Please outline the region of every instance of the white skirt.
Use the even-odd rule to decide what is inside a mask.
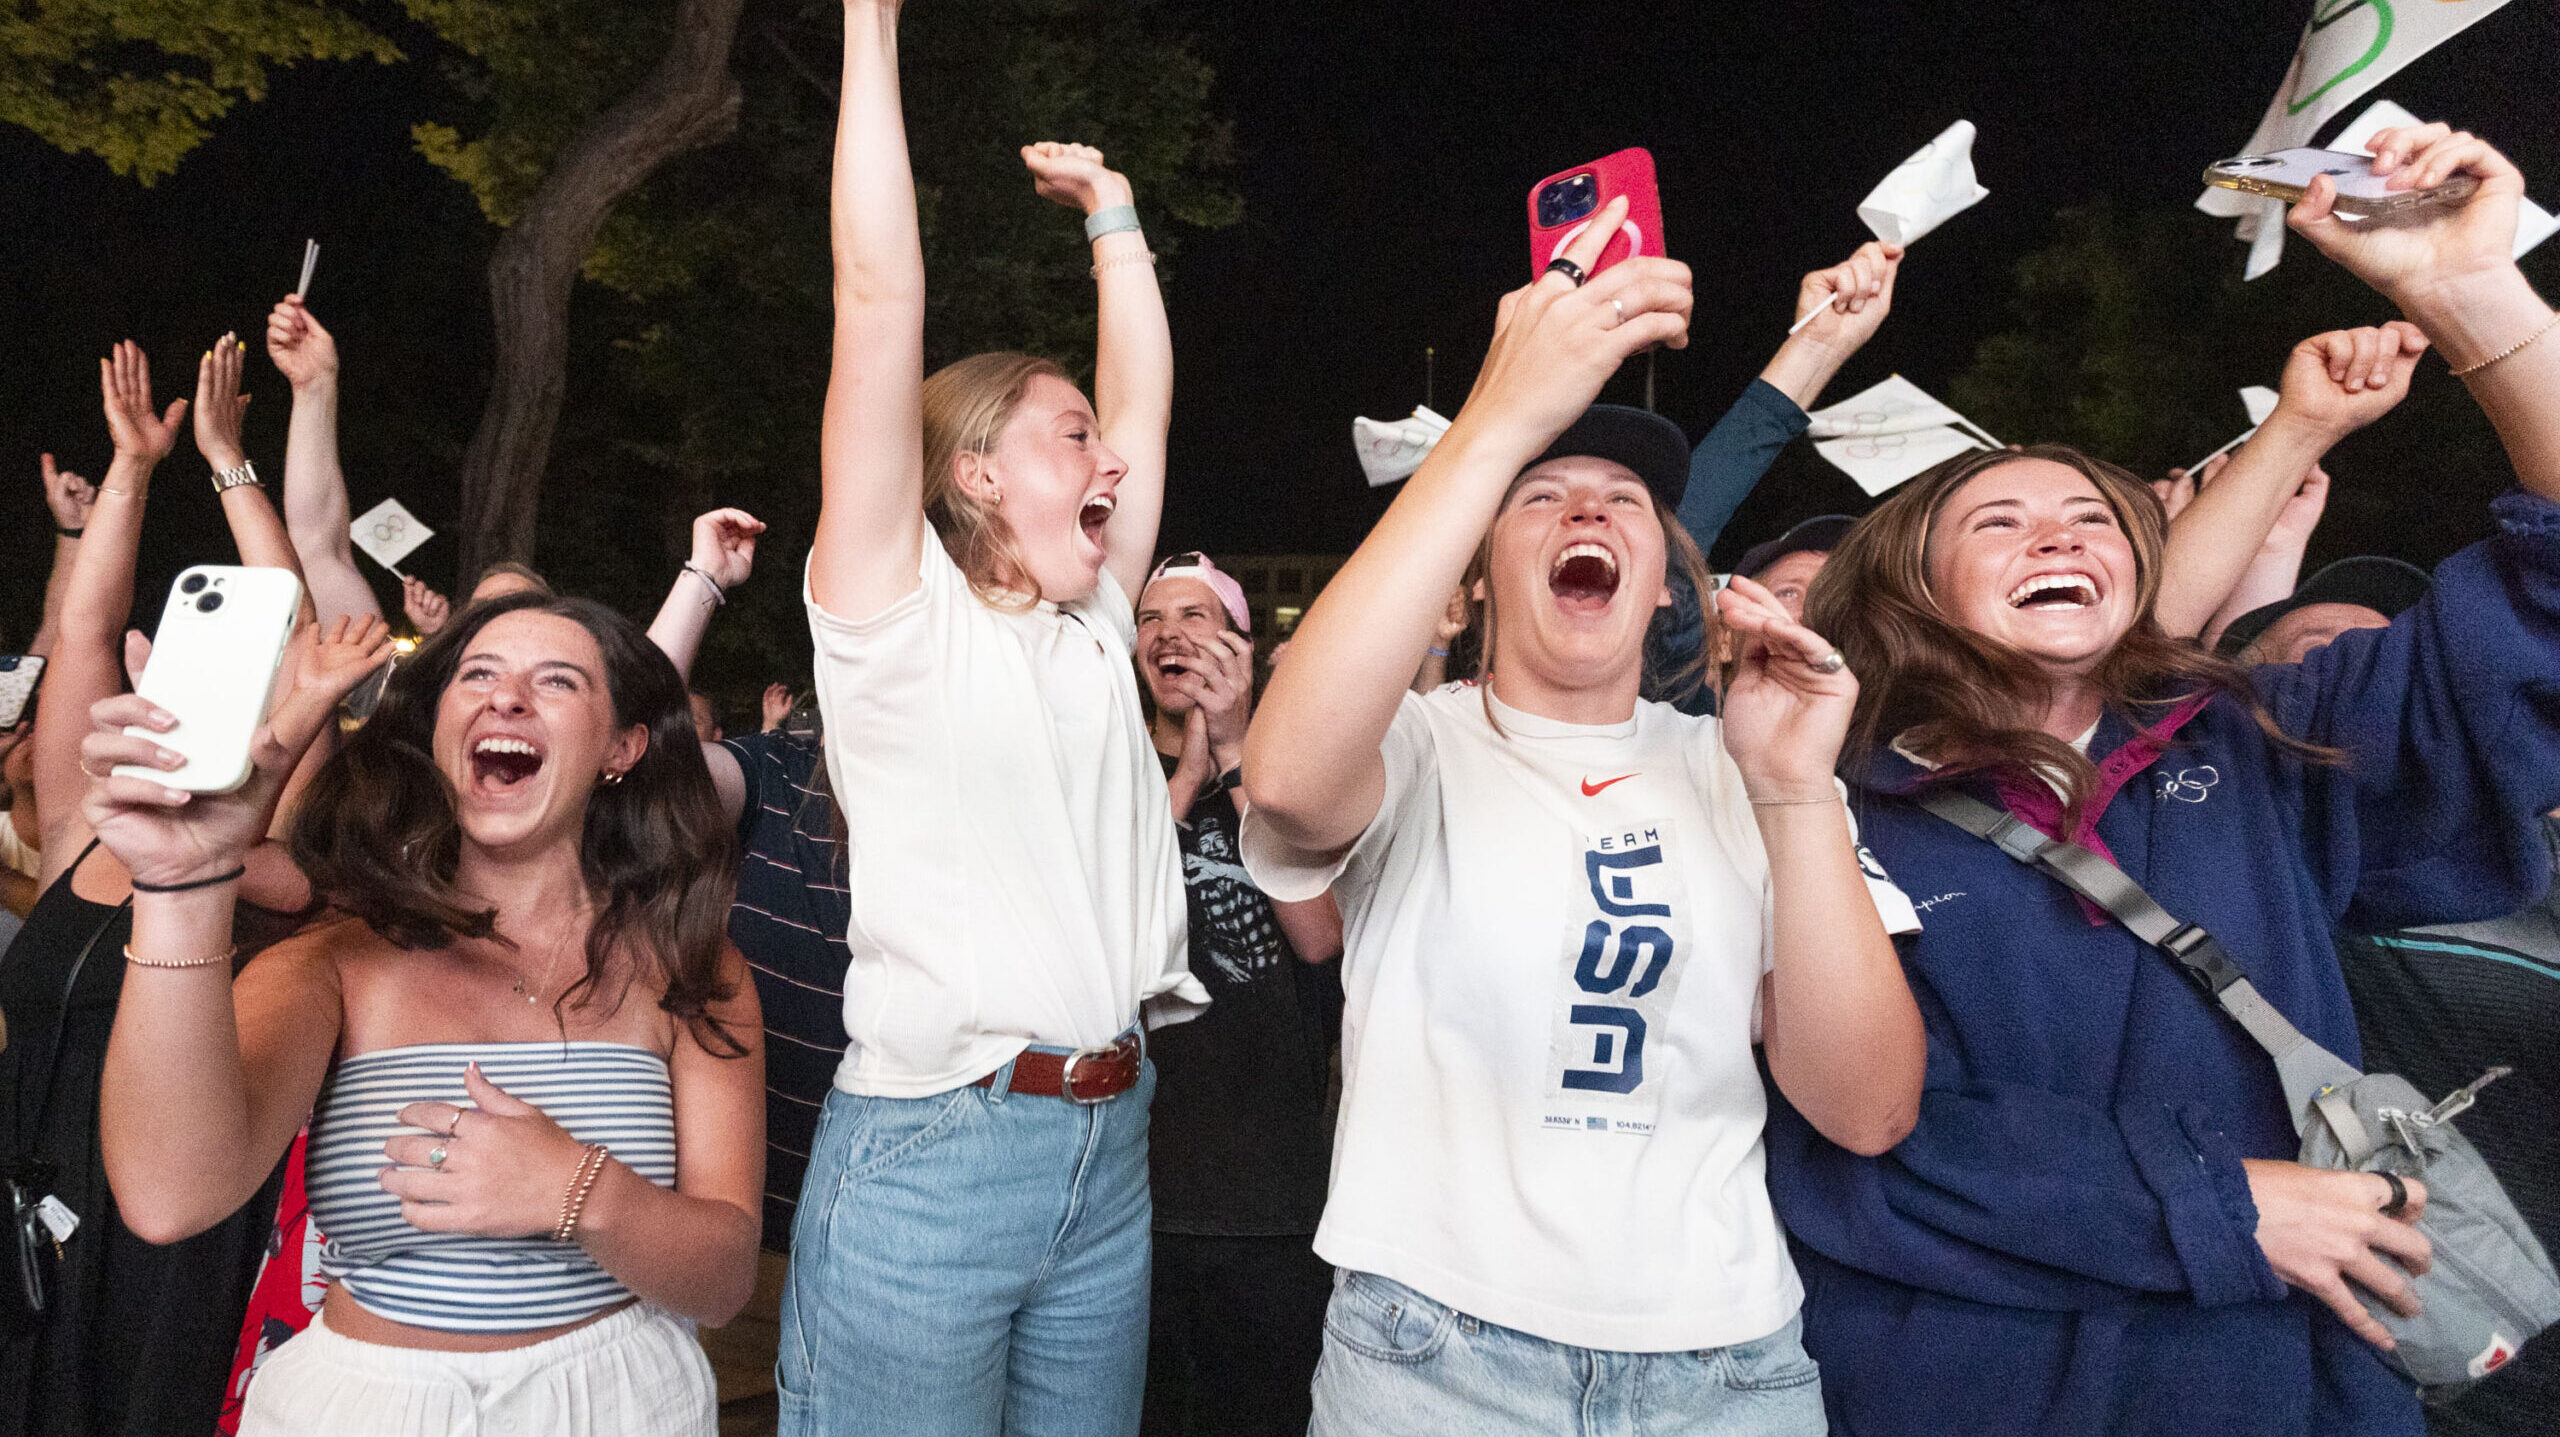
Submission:
[[[335,1333],[319,1317],[260,1364],[247,1392],[239,1437],[508,1437],[591,1437],[713,1437],[718,1426],[712,1369],[689,1324],[651,1303],[638,1302],[580,1329],[529,1346],[494,1352],[445,1352],[363,1343]]]

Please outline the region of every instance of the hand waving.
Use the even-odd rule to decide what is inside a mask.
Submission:
[[[414,577],[403,574],[401,578],[404,612],[421,637],[431,637],[442,628],[450,615],[450,600]]]
[[[1846,352],[1854,352],[1870,339],[1890,312],[1903,247],[1870,240],[1843,263],[1807,274],[1801,282],[1794,310],[1799,317],[1813,313],[1818,306],[1823,312],[1800,331],[1803,338]]]
[[[767,526],[742,510],[723,507],[698,516],[692,523],[690,561],[707,571],[724,592],[746,582],[752,572],[757,537]]]
[[[2283,373],[2278,411],[2318,425],[2333,441],[2376,420],[2404,398],[2418,358],[2428,347],[2427,337],[2412,323],[2395,320],[2381,326],[2326,332],[2304,340],[2292,350]]]
[[[324,710],[332,708],[395,652],[389,627],[378,615],[342,615],[325,625],[314,625],[310,645],[298,655],[291,693],[297,698],[317,703]]]
[[[137,461],[148,471],[173,449],[189,402],[183,398],[171,401],[165,412],[154,409],[148,360],[139,346],[128,340],[117,344],[109,357],[101,360],[101,385],[103,405],[117,455]]]
[[[472,1063],[466,1069],[463,1081],[474,1106],[467,1108],[440,1102],[412,1103],[399,1111],[398,1121],[439,1136],[404,1135],[388,1140],[383,1151],[397,1166],[382,1168],[378,1176],[382,1189],[400,1198],[402,1218],[419,1230],[511,1238],[548,1235],[559,1220],[562,1202],[584,1158],[584,1145],[540,1110],[502,1090]]]
[[[1022,161],[1034,177],[1037,194],[1054,202],[1090,214],[1108,207],[1130,203],[1132,192],[1127,178],[1106,167],[1102,152],[1088,145],[1043,142],[1022,147]]]
[[[2501,154],[2474,136],[2438,123],[2381,130],[2367,144],[2374,155],[2373,172],[2401,190],[2430,189],[2461,173],[2477,178],[2478,191],[2458,204],[2426,207],[2407,215],[2350,222],[2335,215],[2336,184],[2327,176],[2315,177],[2304,198],[2289,210],[2287,224],[2363,281],[2403,307],[2414,292],[2513,265],[2512,246],[2524,186],[2519,170]]]
[[[271,360],[296,391],[335,378],[340,367],[333,336],[313,317],[299,296],[287,295],[272,311],[267,324],[267,347]]]
[[[200,359],[195,410],[194,436],[200,453],[217,473],[239,467],[246,459],[241,432],[249,397],[239,390],[246,344],[228,332]]]
[[[1819,664],[1836,649],[1790,616],[1777,598],[1757,582],[1738,575],[1715,597],[1720,618],[1740,654],[1719,708],[1726,741],[1752,798],[1782,800],[1828,797],[1833,791],[1833,774],[1859,692],[1856,677],[1845,669],[1825,673]]]
[[[46,500],[58,529],[76,531],[84,528],[97,497],[95,486],[77,474],[57,467],[53,454],[43,452],[40,456],[40,469]]]

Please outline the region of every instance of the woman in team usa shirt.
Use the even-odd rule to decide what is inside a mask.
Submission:
[[[1919,926],[1909,903],[1861,853],[1832,773],[1858,687],[1832,648],[1746,580],[1720,597],[1724,641],[1740,653],[1716,720],[1641,699],[1646,632],[1668,604],[1671,555],[1706,592],[1703,560],[1669,515],[1688,472],[1688,445],[1669,420],[1591,401],[1626,357],[1657,344],[1684,345],[1692,296],[1685,265],[1638,257],[1579,282],[1623,217],[1614,204],[1547,275],[1506,299],[1476,390],[1448,433],[1299,628],[1248,735],[1246,859],[1256,881],[1278,900],[1334,891],[1346,923],[1345,1086],[1332,1189],[1315,1246],[1339,1270],[1315,1390],[1315,1434],[1472,1433],[1577,1431],[1596,1404],[1651,1432],[1823,1433],[1818,1373],[1799,1342],[1800,1287],[1766,1194],[1757,1041],[1781,1090],[1827,1137],[1856,1152],[1883,1152],[1910,1129],[1921,1095],[1924,1031],[1889,934]],[[1484,607],[1484,667],[1477,679],[1418,696],[1404,692],[1453,588],[1464,581]]]

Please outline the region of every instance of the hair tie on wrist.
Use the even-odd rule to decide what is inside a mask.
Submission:
[[[1450,656],[1450,652],[1447,648],[1437,647],[1428,647],[1426,653],[1431,656],[1446,659]]]
[[[85,526],[77,527],[66,527],[57,523],[55,529],[58,537],[78,539],[85,533]]]
[[[725,606],[725,590],[712,576],[705,567],[689,559],[682,566],[683,572],[690,573],[696,577],[710,590],[715,602],[715,606]]]
[[[237,880],[245,875],[244,864],[220,874],[186,882],[163,885],[146,883],[138,879],[131,880],[130,885],[135,892],[147,894],[168,894],[185,892],[215,886]]]
[[[1110,234],[1141,231],[1141,225],[1138,214],[1133,205],[1123,204],[1105,208],[1090,215],[1084,220],[1084,231],[1089,243]]]

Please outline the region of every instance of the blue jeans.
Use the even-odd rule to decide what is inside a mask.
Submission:
[[[1155,1074],[1150,1061],[1135,1088],[1094,1106],[1005,1091],[1012,1065],[997,1070],[994,1083],[916,1099],[859,1097],[835,1090],[827,1097],[798,1208],[782,1308],[777,1380],[783,1437],[1131,1437],[1139,1428],[1148,1327],[1150,1221],[1146,1127]]]
[[[1827,1432],[1817,1367],[1801,1346],[1799,1318],[1766,1337],[1713,1350],[1628,1354],[1567,1346],[1470,1317],[1383,1277],[1341,1269],[1325,1321],[1324,1350],[1315,1375],[1313,1437],[1815,1437]]]

